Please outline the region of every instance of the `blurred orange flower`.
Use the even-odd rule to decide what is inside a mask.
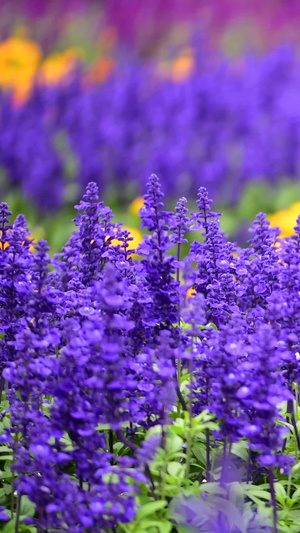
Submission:
[[[188,47],[183,49],[179,55],[175,60],[172,65],[171,70],[171,78],[174,82],[178,83],[186,81],[191,75],[193,71],[195,64],[194,52],[192,48]]]
[[[20,103],[26,99],[30,92],[34,79],[37,70],[42,57],[42,53],[40,48],[35,42],[17,37],[11,37],[0,44],[0,86],[5,89],[12,89],[17,103]]]
[[[58,83],[67,77],[73,71],[75,66],[78,61],[83,55],[81,49],[71,48],[61,53],[56,53],[49,56],[42,64],[39,71],[39,80],[43,83],[47,85],[54,85]]]
[[[96,61],[92,66],[89,71],[87,77],[87,81],[91,83],[101,83],[105,81],[111,74],[114,70],[115,66],[115,62],[113,58],[107,57],[103,57]]]

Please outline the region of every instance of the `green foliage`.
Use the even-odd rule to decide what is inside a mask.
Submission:
[[[160,436],[158,440],[161,444],[149,466],[154,488],[148,483],[140,483],[136,496],[136,515],[130,524],[119,524],[118,529],[107,533],[213,533],[209,525],[221,514],[230,533],[261,533],[273,524],[270,489],[266,475],[255,483],[247,483],[242,479],[248,462],[248,443],[244,440],[231,445],[229,471],[234,478],[220,483],[222,442],[214,438],[214,432],[219,426],[218,420],[206,410],[192,417],[190,413],[177,409],[175,405],[171,415],[171,421],[167,426],[157,425],[145,432],[139,428],[136,434],[136,445],[155,436]],[[300,465],[298,460],[289,476],[279,471],[275,472],[276,477],[275,488],[278,513],[278,533],[300,533]],[[9,512],[13,501],[13,517],[8,522],[0,524],[0,530],[4,533],[15,533],[16,496],[12,487],[14,476],[12,469],[13,454],[9,445],[2,443],[0,447],[0,505],[6,507]],[[17,531],[21,533],[37,533],[36,527],[24,525],[24,519],[35,515],[35,506],[23,495],[21,499],[20,523]],[[285,448],[287,454],[293,455],[298,459],[298,453],[293,426],[287,421],[281,419],[280,423],[288,429]],[[11,424],[7,411],[8,403],[5,398],[1,405],[1,411],[5,414],[0,423],[0,434]],[[113,444],[115,454],[122,456],[132,451],[115,437]],[[187,402],[189,376],[186,371],[181,378],[181,388]],[[210,437],[209,451],[211,464],[210,481],[207,483],[207,433]],[[67,450],[72,448],[72,442],[67,433],[64,438]],[[110,428],[109,424],[102,424],[97,428],[104,433],[108,433]],[[295,408],[297,425],[300,423],[300,413]],[[287,417],[286,406],[282,405],[282,414]],[[193,517],[188,525],[187,517]]]

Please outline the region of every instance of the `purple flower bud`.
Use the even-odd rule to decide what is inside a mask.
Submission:
[[[237,391],[236,395],[239,399],[243,399],[249,397],[251,393],[250,389],[248,387],[244,386]]]

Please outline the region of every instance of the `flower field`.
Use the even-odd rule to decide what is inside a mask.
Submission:
[[[299,0],[129,0],[1,0],[0,7],[0,529],[1,533],[286,533],[300,533],[300,81]]]
[[[0,518],[2,532],[151,533],[299,531],[300,502],[299,473],[299,323],[300,309],[299,286],[300,217],[293,235],[279,240],[280,229],[271,227],[264,214],[258,214],[250,231],[249,248],[240,249],[226,240],[220,228],[220,213],[214,212],[206,188],[198,189],[197,210],[191,213],[183,196],[172,211],[166,211],[158,177],[150,175],[140,216],[145,235],[137,249],[132,249],[130,233],[114,220],[112,211],[99,200],[98,187],[91,181],[77,209],[76,229],[60,253],[50,260],[48,243],[40,239],[33,249],[25,217],[19,214],[11,224],[9,207],[3,202],[0,207],[1,250],[0,263],[2,402],[0,446]],[[200,230],[202,237],[188,246],[187,235]]]
[[[300,108],[297,95],[300,89],[299,60],[293,48],[281,46],[259,57],[251,56],[232,61],[208,54],[199,41],[196,48],[182,48],[167,61],[139,61],[129,56],[126,66],[111,57],[111,68],[99,83],[96,66],[86,70],[73,49],[44,60],[39,69],[24,62],[17,72],[8,72],[2,83],[0,142],[0,164],[4,173],[2,187],[4,194],[17,186],[25,198],[39,210],[50,213],[78,198],[90,181],[95,181],[108,197],[114,194],[118,203],[124,205],[144,190],[144,177],[154,170],[162,174],[164,191],[171,198],[184,194],[195,195],[200,185],[209,187],[214,198],[225,205],[235,206],[249,182],[261,180],[275,188],[283,178],[297,181],[299,166],[299,132]],[[8,65],[18,60],[17,50],[21,58],[31,53],[38,61],[38,49],[28,41],[9,40],[1,50]],[[31,84],[20,102],[20,95],[29,83],[28,76]],[[12,90],[6,91],[6,81]]]
[[[23,37],[10,37],[0,45],[0,192],[14,210],[26,214],[32,231],[37,237],[43,233],[55,251],[61,247],[71,232],[72,205],[79,200],[90,180],[96,182],[103,198],[115,208],[118,220],[122,220],[130,202],[142,194],[145,188],[145,177],[154,171],[163,177],[162,186],[169,206],[178,196],[185,195],[195,199],[199,186],[206,186],[224,214],[224,229],[236,240],[245,244],[247,227],[259,209],[269,213],[288,209],[300,192],[298,177],[299,173],[300,111],[297,95],[300,89],[299,58],[295,48],[281,45],[261,54],[243,54],[236,58],[229,58],[209,48],[206,42],[197,38],[188,46],[177,46],[162,55],[148,59],[136,57],[131,50],[124,58],[112,31],[102,31],[101,46],[93,63],[84,60],[83,49],[73,47],[44,55],[38,43]],[[125,223],[138,230],[138,220],[129,216]]]

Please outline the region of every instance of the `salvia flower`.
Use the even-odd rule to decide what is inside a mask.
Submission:
[[[285,451],[289,437],[285,432],[282,407],[286,405],[285,416],[292,425],[299,450],[300,442],[295,414],[295,398],[299,383],[300,287],[300,218],[293,237],[278,242],[278,231],[271,228],[264,214],[257,215],[248,249],[239,250],[227,240],[220,228],[220,214],[211,211],[211,202],[205,188],[199,190],[197,214],[189,214],[184,197],[180,199],[173,212],[165,210],[160,182],[153,173],[148,180],[144,204],[140,211],[145,237],[133,255],[130,247],[130,232],[119,223],[114,223],[112,211],[100,201],[97,184],[90,182],[81,203],[77,207],[76,229],[60,255],[51,261],[47,241],[40,240],[31,252],[31,240],[25,218],[19,215],[12,225],[8,205],[0,204],[0,275],[1,391],[5,388],[6,410],[2,415],[10,420],[0,436],[0,442],[7,444],[13,451],[14,490],[19,502],[25,494],[35,505],[34,516],[26,518],[26,524],[41,530],[81,533],[97,533],[116,530],[120,524],[131,523],[136,514],[139,491],[154,499],[164,486],[166,471],[152,473],[150,465],[159,447],[167,452],[169,426],[176,420],[178,434],[184,439],[177,463],[185,468],[187,484],[195,474],[191,461],[198,461],[193,444],[194,416],[201,418],[204,409],[215,422],[205,430],[207,482],[219,478],[218,463],[211,460],[211,448],[224,449],[221,482],[224,487],[232,477],[227,467],[242,461],[230,457],[236,443],[241,442],[250,459],[233,478],[255,482],[268,471],[272,478],[274,468],[281,469],[283,475],[289,472],[294,460]],[[181,260],[181,248],[193,226],[202,231],[202,242],[193,242],[187,259]],[[206,516],[203,525],[227,529],[226,516]],[[7,521],[7,514],[1,506],[0,521]],[[190,298],[183,297],[191,287],[194,292]],[[185,436],[185,419],[189,425]]]

